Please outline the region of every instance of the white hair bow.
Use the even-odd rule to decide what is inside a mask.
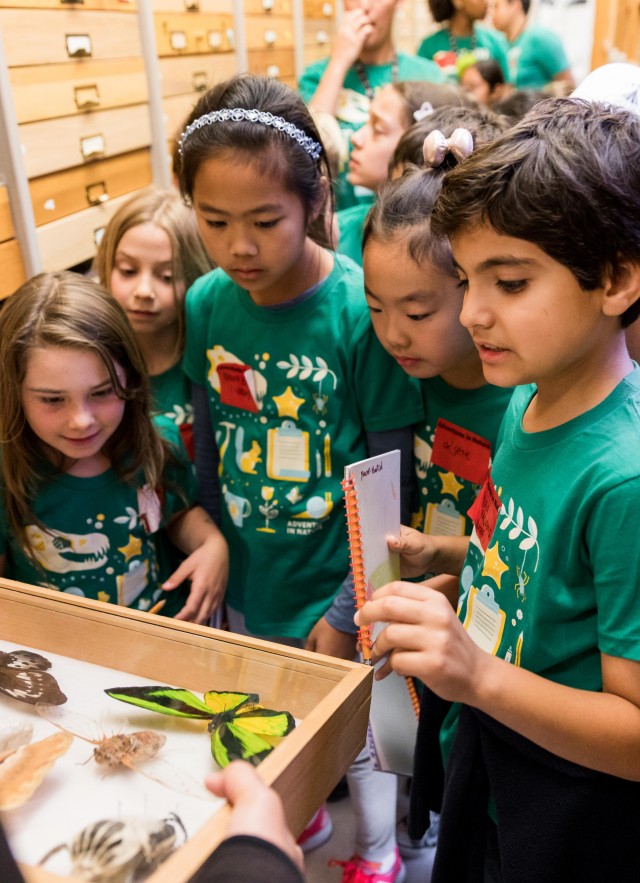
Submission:
[[[448,140],[440,130],[435,130],[426,137],[423,144],[423,157],[426,165],[433,168],[440,167],[448,153],[452,153],[459,162],[472,153],[474,145],[470,131],[464,128],[456,128]]]

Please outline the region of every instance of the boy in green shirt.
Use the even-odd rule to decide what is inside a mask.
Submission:
[[[374,661],[391,653],[385,668],[420,677],[438,696],[458,703],[455,739],[450,748],[433,881],[479,878],[527,883],[544,879],[633,880],[640,860],[640,548],[634,540],[640,529],[640,467],[635,453],[640,435],[640,368],[628,357],[624,328],[638,317],[640,302],[640,121],[635,114],[569,99],[543,101],[523,121],[448,174],[431,220],[435,232],[448,235],[466,294],[460,320],[473,336],[488,382],[518,387],[503,423],[491,473],[471,511],[474,527],[464,561],[464,541],[405,533],[398,542],[407,573],[431,570],[460,575],[459,586],[446,576],[424,585],[398,582],[387,585],[356,616],[357,624],[391,623],[376,640]],[[424,789],[425,745],[419,737],[413,786]],[[426,824],[423,803],[411,826],[413,834]]]

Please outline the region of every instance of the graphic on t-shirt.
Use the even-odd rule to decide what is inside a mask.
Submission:
[[[432,449],[431,445],[417,434],[414,434],[414,455],[416,463],[416,472],[419,479],[425,479],[431,459]]]
[[[306,399],[297,397],[293,392],[291,386],[287,386],[285,392],[278,396],[272,396],[273,400],[276,404],[279,417],[289,417],[295,420],[298,420],[298,412],[301,406],[305,403]]]
[[[131,606],[138,596],[147,588],[149,567],[147,561],[138,561],[140,560],[131,563],[129,571],[116,577],[117,593],[117,598],[118,604],[125,606]],[[146,599],[151,604],[151,599]]]
[[[236,453],[236,462],[238,467],[242,472],[255,475],[258,474],[255,468],[257,464],[262,462],[260,455],[263,451],[256,439],[252,440],[249,450],[243,450],[244,442],[244,431],[243,427],[238,427],[236,431],[235,443]]]
[[[337,120],[359,128],[366,124],[369,116],[370,104],[370,100],[366,95],[344,87],[339,93],[336,114]]]
[[[308,356],[302,354],[299,358],[295,354],[289,353],[289,361],[281,360],[277,362],[277,367],[286,371],[286,379],[298,378],[301,382],[311,378],[313,382],[318,383],[318,390],[314,397],[314,412],[319,413],[324,413],[328,399],[327,395],[322,393],[323,383],[329,377],[334,381],[332,387],[335,391],[337,384],[337,376],[329,367],[325,359],[319,356],[316,357],[315,362]],[[279,416],[286,416],[280,413]]]
[[[295,519],[307,519],[318,520],[323,518],[330,514],[334,505],[332,497],[330,492],[325,492],[324,497],[317,495],[311,497],[307,500],[305,509],[303,512],[290,516]]]
[[[265,526],[257,528],[257,531],[267,533],[275,533],[275,529],[269,527],[269,522],[277,517],[279,513],[277,506],[278,500],[274,498],[275,488],[270,486],[261,486],[261,497],[264,501],[264,505],[259,505],[259,510],[265,519]]]
[[[94,570],[103,567],[106,563],[110,545],[108,537],[101,533],[94,532],[86,534],[80,534],[49,529],[45,532],[36,525],[27,525],[25,531],[27,540],[37,561],[43,569],[60,574],[76,571]]]
[[[206,351],[210,366],[207,378],[211,386],[220,396],[223,403],[244,410],[255,413],[262,409],[262,402],[267,390],[266,380],[260,372],[253,369],[236,356],[218,344]]]
[[[194,417],[192,404],[188,403],[182,405],[174,403],[169,411],[164,412],[163,416],[175,423],[177,426],[192,425]]]
[[[252,507],[249,500],[228,490],[227,486],[223,485],[222,490],[229,514],[235,526],[239,527],[243,526],[244,519],[250,516],[252,511]]]
[[[516,509],[514,499],[510,498],[506,507],[502,505],[498,516],[502,518],[499,525],[499,530],[508,530],[508,538],[513,541],[522,537],[518,543],[518,549],[524,552],[521,562],[515,567],[517,579],[514,585],[514,589],[520,601],[526,602],[526,587],[529,582],[530,577],[525,568],[527,553],[535,547],[536,553],[536,558],[532,573],[536,571],[538,566],[540,553],[538,541],[538,528],[536,522],[530,515],[527,519],[527,527],[524,526],[524,514],[521,506]]]
[[[468,596],[464,626],[472,639],[480,648],[493,655],[497,653],[504,629],[506,616],[495,599],[493,588],[484,583],[479,590],[471,586]]]
[[[293,481],[306,481],[310,478],[309,459],[309,433],[298,429],[291,420],[284,420],[280,427],[269,429],[267,433],[267,474],[269,478]]]
[[[445,499],[440,504],[432,503],[428,503],[425,512],[424,533],[432,535],[439,535],[464,536],[466,532],[466,520],[464,514],[460,513],[456,508],[452,500]]]
[[[224,457],[230,442],[231,434],[230,436],[231,430],[236,428],[236,424],[226,421],[219,421],[219,427],[224,427],[224,434],[219,428],[215,433],[215,437],[219,452],[218,474],[221,476],[223,472]]]

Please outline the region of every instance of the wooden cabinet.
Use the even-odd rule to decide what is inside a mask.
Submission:
[[[594,69],[604,63],[625,61],[633,63],[640,63],[640,0],[596,0],[593,47],[591,65]]]
[[[8,195],[6,187],[0,187],[0,299],[7,297],[26,280],[19,246],[16,240],[11,215]]]

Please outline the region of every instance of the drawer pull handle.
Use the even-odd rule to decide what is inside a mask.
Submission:
[[[100,100],[98,88],[96,84],[74,87],[74,98],[76,106],[79,110],[89,110],[100,105]]]
[[[265,12],[270,12],[273,10],[274,6],[274,0],[262,0],[262,7]]]
[[[104,137],[102,134],[80,138],[80,143],[81,153],[84,160],[89,160],[104,156],[106,152],[106,145]]]
[[[326,17],[331,17],[333,14],[333,5],[329,2],[325,2],[322,7],[322,14]]]
[[[222,47],[223,39],[222,32],[218,30],[213,30],[208,33],[208,43],[211,49],[217,50]]]
[[[275,44],[277,40],[277,32],[272,29],[267,29],[264,33],[264,40],[266,45],[270,46]]]
[[[85,188],[86,197],[88,204],[93,206],[107,202],[109,199],[109,195],[107,191],[106,183],[104,181],[100,181],[89,185]]]
[[[61,4],[64,5],[84,5],[84,0],[60,0]]]
[[[206,71],[194,71],[192,75],[192,84],[194,91],[199,92],[203,92],[207,90],[208,83],[208,79]]]
[[[188,12],[200,12],[200,4],[199,0],[185,0],[185,10]]]
[[[326,31],[322,30],[318,30],[316,33],[316,40],[319,45],[325,45],[328,41],[328,35]]]
[[[187,39],[185,31],[172,31],[170,35],[170,42],[171,48],[175,51],[181,51],[187,48]]]
[[[105,234],[106,227],[104,225],[94,229],[93,235],[94,243],[98,249]]]
[[[86,34],[66,34],[66,41],[67,53],[70,58],[75,58],[88,57],[92,56],[92,44],[90,35]]]
[[[272,64],[267,66],[266,70],[266,74],[268,78],[272,78],[273,79],[277,78],[280,74],[280,67],[276,64]]]
[[[233,28],[229,27],[226,30],[227,39],[230,49],[234,50],[235,46],[235,33]]]

